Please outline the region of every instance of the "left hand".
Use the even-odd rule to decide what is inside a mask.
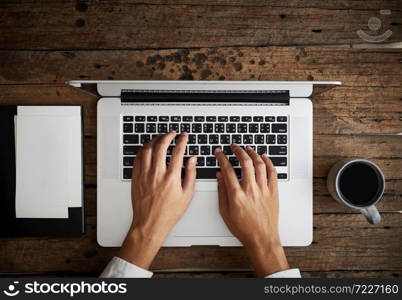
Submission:
[[[178,138],[172,154],[170,163],[166,167],[166,156],[169,145],[176,136],[176,132],[171,132],[158,137],[142,147],[135,160],[132,178],[132,186],[133,222],[118,256],[139,266],[146,269],[149,267],[170,231],[182,216],[186,210],[193,196],[196,176],[196,157],[192,157],[187,161],[184,180],[181,179],[181,174],[184,154],[188,139],[188,133],[182,133]]]

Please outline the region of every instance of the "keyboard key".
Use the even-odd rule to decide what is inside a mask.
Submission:
[[[229,158],[229,162],[230,162],[232,166],[239,166],[239,162],[237,158],[237,157],[232,156],[230,157]]]
[[[211,153],[211,147],[209,146],[201,146],[200,153],[202,155],[210,155]]]
[[[225,155],[233,155],[233,153],[230,146],[224,146],[222,150]]]
[[[242,116],[241,119],[242,122],[251,122],[252,121],[252,117],[250,116]]]
[[[213,147],[212,145],[212,149],[211,154],[214,155],[216,147],[217,148],[223,149],[222,148],[222,146],[218,145],[214,145]]]
[[[151,141],[151,136],[148,134],[142,134],[140,137],[141,144],[145,144]]]
[[[123,166],[133,166],[134,158],[133,156],[127,156],[123,158]]]
[[[132,156],[137,155],[138,152],[141,148],[141,146],[124,146],[123,149],[123,154],[126,155],[130,155]]]
[[[239,122],[240,121],[240,117],[238,116],[231,116],[230,118],[230,122]]]
[[[285,173],[278,173],[277,176],[278,179],[287,179],[287,174]]]
[[[249,132],[252,133],[258,133],[259,131],[259,124],[249,124]]]
[[[199,155],[199,146],[189,146],[189,155]]]
[[[183,116],[183,122],[193,122],[193,117],[191,116]]]
[[[206,119],[207,122],[216,122],[216,116],[207,116]]]
[[[191,124],[189,123],[181,123],[181,132],[185,132],[190,133],[191,131]]]
[[[225,125],[221,123],[216,123],[215,126],[215,133],[224,133],[225,131]]]
[[[205,121],[205,117],[203,116],[195,116],[194,119],[195,122],[204,122]]]
[[[278,135],[277,138],[277,143],[280,144],[287,144],[287,136],[285,135]]]
[[[206,158],[206,166],[216,166],[216,158],[214,156],[210,156]]]
[[[157,120],[157,116],[147,116],[147,122],[156,122]]]
[[[196,135],[192,134],[189,134],[188,140],[188,144],[196,144]]]
[[[275,144],[276,142],[276,136],[274,135],[266,135],[266,144]]]
[[[197,168],[197,173],[196,178],[199,179],[216,179],[216,173],[221,169],[217,168]],[[241,168],[234,168],[236,174],[238,178],[241,178]]]
[[[258,146],[257,148],[257,152],[259,155],[264,154],[268,153],[267,152],[267,146]]]
[[[243,144],[250,145],[248,144],[253,144],[253,135],[243,135]]]
[[[202,131],[202,124],[198,123],[193,123],[192,126],[192,132],[195,133],[201,133]]]
[[[169,122],[169,117],[167,116],[159,116],[159,122]]]
[[[287,157],[270,157],[271,160],[274,166],[287,166]]]
[[[181,122],[181,116],[171,116],[171,122]]]
[[[219,116],[218,118],[218,122],[228,122],[228,117],[226,116]]]
[[[129,123],[124,123],[123,126],[123,132],[126,133],[132,133],[133,131],[133,124]]]
[[[126,122],[133,122],[134,119],[133,116],[123,116],[123,121]]]
[[[208,142],[208,136],[204,134],[200,135],[198,135],[198,144],[207,144]]]
[[[275,117],[273,116],[266,116],[265,118],[265,122],[275,122]]]
[[[228,134],[222,134],[224,135],[220,135],[220,143],[223,144],[230,144],[230,135]]]
[[[179,123],[169,123],[169,131],[173,131],[173,130],[177,132],[178,134],[180,127]]]
[[[149,133],[155,133],[156,131],[156,123],[147,123],[146,126],[146,132]]]
[[[158,126],[158,133],[167,133],[168,131],[168,124],[166,123],[159,123]]]
[[[272,133],[286,133],[287,131],[287,124],[272,124]]]
[[[254,136],[255,140],[255,144],[265,144],[265,142],[264,135],[256,135]]]
[[[230,123],[228,124],[226,124],[226,132],[229,133],[235,133],[236,131],[236,124]]]
[[[173,152],[174,147],[175,146],[172,145],[168,146],[167,151],[167,155],[171,155]]]
[[[206,133],[212,133],[213,131],[213,124],[211,123],[204,123],[203,126],[203,132]]]
[[[145,120],[145,116],[135,116],[135,121],[138,122],[144,122]]]
[[[123,168],[123,179],[131,179],[132,175],[132,168]]]
[[[261,116],[254,116],[253,118],[253,122],[263,122],[264,118]]]
[[[200,166],[204,166],[205,164],[205,158],[203,157],[197,157],[197,164],[195,165]]]
[[[138,133],[144,133],[145,131],[145,125],[142,123],[136,123],[135,126],[135,132]]]
[[[209,135],[209,143],[212,144],[218,144],[219,142],[219,135],[215,134],[211,134],[213,135]]]
[[[240,136],[242,135],[232,135],[232,143],[239,144],[241,144],[242,137]]]
[[[287,155],[287,147],[285,146],[269,146],[269,155]]]
[[[124,135],[123,136],[123,143],[126,144],[138,144],[139,142],[139,136],[137,135],[130,135],[126,134]]]
[[[270,131],[270,124],[268,124],[264,123],[266,124],[261,124],[260,127],[260,132],[263,133],[269,133]]]
[[[247,133],[247,124],[241,123],[237,125],[238,129],[238,133]]]
[[[278,116],[277,118],[277,122],[287,122],[287,117],[285,116]]]

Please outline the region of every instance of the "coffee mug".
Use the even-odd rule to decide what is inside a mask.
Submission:
[[[375,205],[381,198],[384,192],[385,184],[385,179],[383,174],[379,167],[371,161],[364,159],[347,159],[337,162],[331,169],[327,178],[327,183],[328,189],[332,197],[339,202],[344,204],[351,208],[358,209],[366,218],[369,223],[376,224],[381,221],[381,217]]]

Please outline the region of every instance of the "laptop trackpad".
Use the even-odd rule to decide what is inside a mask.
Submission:
[[[176,236],[187,237],[197,237],[201,236],[210,237],[227,237],[232,235],[226,226],[219,212],[218,196],[216,192],[206,192],[195,192],[194,197],[188,209],[185,214],[173,230],[173,234]]]

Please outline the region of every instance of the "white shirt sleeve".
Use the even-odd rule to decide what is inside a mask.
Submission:
[[[153,272],[144,269],[126,261],[118,257],[113,257],[113,258],[106,267],[100,276],[104,278],[149,278],[153,276]]]
[[[266,278],[301,278],[301,274],[299,269],[295,268],[293,269],[285,270],[275,273],[272,274],[265,277]]]

